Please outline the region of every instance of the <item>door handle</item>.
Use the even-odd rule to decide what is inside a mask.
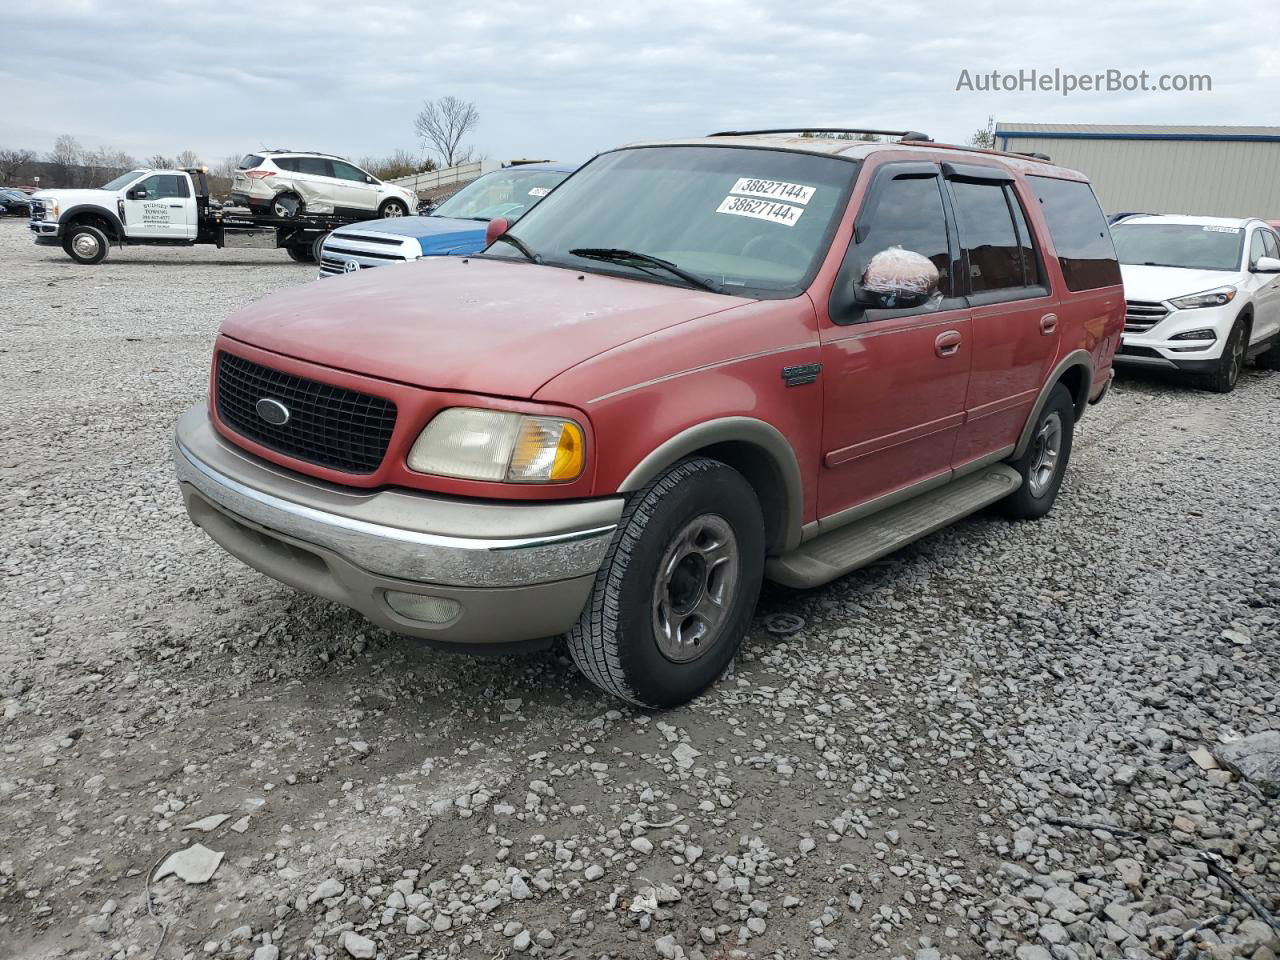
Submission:
[[[169,204],[169,208],[181,209],[183,205],[181,204]]]
[[[1044,315],[1040,319],[1040,328],[1042,335],[1050,335],[1055,331],[1058,323],[1058,319],[1057,314],[1049,313]]]
[[[960,331],[950,330],[938,335],[935,340],[935,352],[938,357],[944,358],[952,356],[958,353],[962,339]]]

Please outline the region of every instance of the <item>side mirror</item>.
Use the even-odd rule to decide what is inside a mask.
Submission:
[[[379,182],[371,175],[366,174],[365,179],[366,184],[375,184]]]
[[[858,289],[857,300],[861,305],[876,308],[898,309],[924,306],[939,293],[940,273],[932,261],[920,254],[897,247],[891,247],[874,255],[867,266]]]
[[[489,221],[486,231],[486,246],[491,244],[500,236],[507,232],[510,222],[505,218],[498,217]]]
[[[147,190],[144,188],[135,188],[127,191],[127,199],[134,200],[146,200],[148,196]]]
[[[1259,258],[1252,267],[1252,272],[1259,273],[1280,273],[1280,259],[1265,256]]]

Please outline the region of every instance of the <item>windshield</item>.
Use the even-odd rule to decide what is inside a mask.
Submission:
[[[1212,225],[1121,223],[1111,229],[1121,264],[1158,266],[1221,271],[1236,271],[1240,269],[1243,238],[1243,228]]]
[[[134,170],[117,177],[102,185],[99,189],[108,190],[119,190],[146,171],[140,170]]]
[[[544,170],[523,170],[512,168],[485,175],[472,182],[451,196],[432,212],[432,216],[488,220],[500,217],[515,221],[569,175],[565,172]]]
[[[808,283],[829,241],[858,167],[849,161],[827,156],[767,149],[689,146],[627,149],[601,155],[582,169],[510,231],[546,262],[588,271],[614,273],[662,282],[680,282],[667,272],[644,271],[638,263],[604,263],[569,252],[593,248],[631,251],[664,259],[737,295],[777,298],[798,295]],[[485,252],[492,256],[521,257],[511,245],[495,245]]]

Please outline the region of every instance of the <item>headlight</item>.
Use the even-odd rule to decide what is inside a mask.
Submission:
[[[417,438],[407,458],[408,467],[415,472],[477,480],[524,483],[568,482],[580,477],[585,463],[585,447],[583,429],[574,421],[556,417],[530,416],[476,408],[449,408],[436,415]]]
[[[1236,288],[1230,285],[1176,299],[1170,301],[1174,306],[1180,309],[1189,309],[1220,306],[1227,304],[1233,300],[1237,292]]]
[[[44,219],[47,221],[54,221],[58,220],[60,213],[60,208],[58,200],[54,199],[46,199],[44,202]]]

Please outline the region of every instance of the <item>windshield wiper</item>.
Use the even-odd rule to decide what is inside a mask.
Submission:
[[[541,264],[542,260],[540,256],[536,254],[520,239],[508,233],[504,233],[496,238],[494,242],[505,242],[513,246],[532,263]]]
[[[568,251],[573,256],[609,262],[637,265],[645,265],[660,268],[702,289],[718,293],[722,291],[720,285],[687,271],[670,261],[651,255],[625,249],[611,248],[575,248]]]

